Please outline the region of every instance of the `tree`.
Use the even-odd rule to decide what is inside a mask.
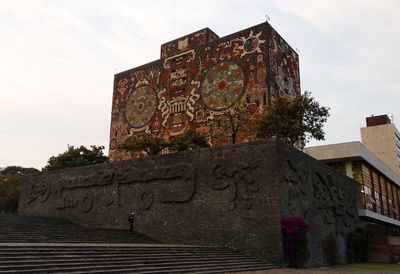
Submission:
[[[15,175],[2,173],[0,175],[0,213],[3,212],[8,213],[12,213],[16,211],[18,207],[19,195],[18,185],[19,185],[17,178],[15,178],[19,175]]]
[[[192,150],[197,148],[201,148],[210,147],[205,137],[196,131],[190,130],[178,136],[171,137],[167,145],[170,151],[174,152],[181,151],[185,151]]]
[[[21,176],[27,175],[29,174],[40,173],[40,171],[34,168],[26,168],[19,166],[9,166],[4,169],[0,171],[0,212],[11,213],[16,212],[18,208],[19,197],[20,193],[19,192],[20,180]]]
[[[275,137],[288,142],[292,145],[299,143],[306,143],[313,138],[317,140],[324,140],[325,134],[323,127],[329,116],[329,108],[322,106],[312,97],[310,92],[306,91],[303,94],[294,98],[280,97],[275,100],[270,108],[267,112],[260,120],[257,125],[256,131],[259,138],[270,138]]]
[[[234,104],[222,115],[215,117],[213,125],[217,127],[217,135],[219,133],[218,129],[222,129],[223,133],[229,136],[232,144],[236,144],[238,134],[244,125],[248,124],[251,119],[252,114],[245,105],[243,101],[239,101]]]
[[[53,156],[48,160],[48,164],[43,168],[43,171],[49,171],[53,170],[69,168],[101,163],[108,161],[108,157],[103,154],[104,146],[99,146],[91,145],[89,149],[84,146],[81,146],[75,149],[74,146],[68,146],[68,150],[62,153],[57,156]]]
[[[1,171],[0,170],[0,174],[20,175],[24,175],[37,173],[41,172],[39,170],[31,167],[32,168],[27,168],[19,166],[9,166],[7,167]]]
[[[133,152],[137,152],[144,151],[150,156],[159,154],[163,149],[167,149],[172,152],[185,151],[203,147],[209,147],[206,138],[202,135],[192,130],[183,133],[183,134],[171,137],[170,140],[164,140],[163,138],[154,136],[137,137],[133,137],[126,140],[123,148],[129,151]]]
[[[122,147],[126,150],[133,152],[146,151],[147,155],[151,156],[159,154],[161,151],[167,147],[167,143],[163,138],[150,136],[146,136],[144,137],[132,137],[127,139]]]

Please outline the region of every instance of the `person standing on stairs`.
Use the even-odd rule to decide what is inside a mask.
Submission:
[[[128,220],[130,224],[130,234],[134,233],[133,232],[134,227],[134,223],[135,213],[133,212],[132,211],[128,218]]]

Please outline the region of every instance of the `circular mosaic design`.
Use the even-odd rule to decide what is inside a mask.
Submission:
[[[129,96],[127,104],[125,110],[125,114],[127,122],[134,128],[140,128],[144,126],[149,122],[156,110],[157,103],[156,94],[154,90],[148,86],[141,86],[132,91]]]
[[[257,38],[255,37],[249,37],[244,43],[244,50],[249,53],[253,52],[254,51],[258,48],[259,42]]]
[[[206,74],[201,85],[201,96],[205,105],[212,110],[219,111],[226,110],[239,100],[242,94],[244,85],[244,74],[240,67],[236,64],[230,61],[226,61],[218,64],[211,68]]]

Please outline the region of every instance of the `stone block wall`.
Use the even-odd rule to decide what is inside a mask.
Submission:
[[[346,235],[355,230],[359,224],[358,213],[358,209],[360,205],[360,191],[357,182],[342,174],[330,167],[301,152],[287,146],[278,146],[278,174],[281,187],[280,191],[281,211],[282,218],[289,216],[301,216],[305,218],[310,225],[309,240],[310,256],[310,265],[324,265],[328,263],[328,260],[323,249],[322,242],[327,240],[331,233],[336,237],[338,246],[338,256],[339,262],[346,263]]]
[[[312,255],[310,265],[323,264],[325,259],[321,257],[321,241],[330,231],[343,238],[357,224],[357,187],[356,183],[303,153],[275,142],[257,142],[251,143],[158,156],[51,172],[26,177],[25,188],[21,194],[19,213],[23,214],[67,218],[78,223],[93,227],[128,228],[127,218],[131,211],[136,211],[136,230],[165,243],[179,244],[222,245],[279,264],[283,262],[281,242],[281,218],[287,216],[304,216],[311,224],[310,250]]]

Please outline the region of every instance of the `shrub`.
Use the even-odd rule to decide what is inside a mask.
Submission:
[[[13,213],[17,211],[19,198],[18,185],[18,183],[15,177],[11,175],[7,174],[7,175],[0,174],[0,213]]]
[[[156,136],[132,137],[127,139],[122,147],[124,149],[132,152],[136,152],[145,151],[149,155],[157,155],[167,148],[169,152],[187,151],[199,148],[204,148],[210,146],[204,136],[197,132],[192,130],[189,130],[182,134],[172,137],[168,140],[164,140],[163,138]]]
[[[91,145],[89,149],[84,146],[81,146],[77,148],[73,146],[68,146],[68,150],[62,153],[57,156],[53,156],[48,160],[48,164],[41,170],[45,171],[49,171],[68,168],[84,166],[94,164],[103,163],[108,161],[108,157],[103,154],[104,146],[99,146]]]
[[[306,263],[310,256],[308,245],[308,233],[310,229],[309,225],[303,217],[285,217],[282,221],[282,227],[281,227],[283,239],[283,243],[284,257],[285,261],[288,261],[290,267],[301,268]]]

